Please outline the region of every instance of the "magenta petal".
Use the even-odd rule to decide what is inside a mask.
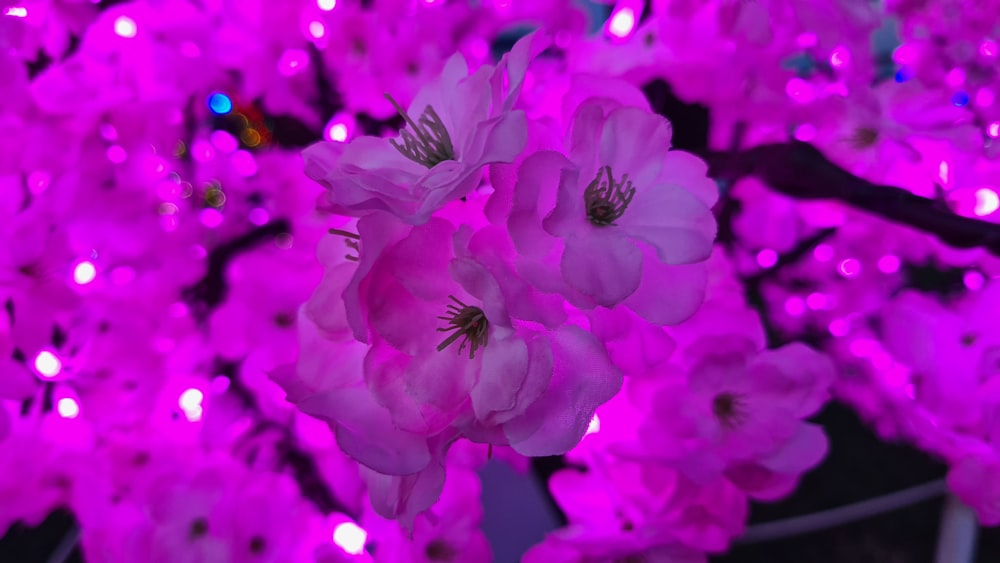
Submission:
[[[479,420],[487,420],[493,413],[511,410],[516,404],[517,394],[524,382],[529,363],[528,348],[524,341],[515,337],[492,342],[484,353],[479,380],[470,393],[474,412]]]
[[[360,472],[367,486],[371,505],[378,514],[387,519],[397,519],[404,528],[412,528],[417,515],[433,506],[440,496],[445,484],[445,467],[440,461],[434,460],[418,473],[401,476],[381,474],[363,467]]]
[[[527,142],[527,119],[524,111],[516,110],[502,115],[489,121],[482,123],[468,148],[468,159],[475,158],[474,162],[469,160],[469,165],[481,165],[493,163],[506,163],[513,162],[523,150]]]
[[[621,235],[600,233],[587,237],[567,237],[566,246],[561,262],[561,272],[567,284],[592,298],[600,305],[607,307],[615,306],[637,290],[639,286],[643,267],[642,252],[630,241]]]
[[[631,237],[642,240],[655,248],[661,261],[668,264],[688,264],[706,260],[711,253],[717,229],[715,218],[710,209],[691,194],[681,189],[664,186],[658,186],[638,193],[624,214],[618,221],[619,226]]]
[[[640,189],[651,184],[660,173],[664,155],[668,153],[671,145],[672,129],[670,123],[663,117],[638,108],[624,107],[611,112],[604,123],[599,141],[598,166],[610,166],[615,178],[619,179],[627,174],[630,180]],[[585,173],[596,172],[596,168],[592,170],[584,168]]]
[[[512,194],[512,206],[507,224],[512,240],[520,253],[535,256],[543,255],[551,248],[550,235],[542,229],[542,220],[556,205],[555,197],[561,185],[569,186],[575,184],[575,180],[569,177],[564,185],[564,176],[574,167],[563,154],[553,151],[540,151],[527,157],[516,172],[516,186],[511,186]],[[583,213],[581,193],[575,207],[576,213]]]
[[[719,190],[716,181],[708,177],[708,167],[706,163],[695,155],[683,151],[671,150],[662,156],[663,164],[659,181],[668,185],[680,187],[691,193],[707,207],[713,207],[719,198]]]
[[[425,437],[397,429],[393,423],[388,411],[375,403],[367,389],[360,388],[338,389],[314,395],[298,403],[299,408],[304,412],[335,424],[338,443],[344,452],[359,462],[381,473],[397,475],[405,475],[415,473],[425,468],[431,459]]]
[[[625,300],[624,304],[649,322],[662,325],[673,325],[681,323],[695,314],[701,306],[705,298],[708,270],[704,263],[685,265],[667,265],[658,261],[654,252],[648,247],[643,249],[644,256],[642,277],[638,289]]]
[[[551,383],[545,393],[528,408],[524,415],[504,424],[504,430],[515,450],[524,455],[533,456],[559,455],[576,445],[583,436],[597,407],[612,398],[621,387],[622,374],[610,361],[602,345],[594,336],[573,325],[568,325],[552,333],[552,343],[554,366]]]

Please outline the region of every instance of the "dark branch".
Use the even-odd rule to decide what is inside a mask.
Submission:
[[[285,219],[278,219],[248,232],[232,240],[218,246],[209,253],[207,266],[205,275],[196,284],[183,290],[182,294],[184,298],[192,307],[196,314],[204,313],[206,309],[211,309],[222,303],[226,297],[227,287],[225,281],[225,271],[227,266],[237,255],[281,234],[290,232],[290,224]]]
[[[709,174],[717,179],[731,182],[746,176],[756,176],[778,192],[799,199],[829,199],[838,200],[881,217],[934,235],[947,244],[957,248],[983,248],[1000,257],[1000,225],[956,215],[943,208],[934,200],[918,196],[898,187],[877,185],[855,176],[829,161],[818,149],[807,143],[791,142],[787,143],[763,145],[736,152],[705,152],[701,155],[709,164]]]

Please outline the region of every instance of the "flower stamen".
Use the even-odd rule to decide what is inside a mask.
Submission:
[[[451,160],[455,160],[455,153],[450,136],[441,119],[431,105],[426,106],[416,122],[407,113],[389,94],[384,94],[409,127],[409,131],[404,128],[400,130],[401,145],[396,139],[391,139],[390,143],[405,157],[428,168],[432,168],[440,162]]]
[[[868,127],[859,127],[850,135],[846,139],[849,144],[854,148],[858,150],[869,148],[875,145],[879,138],[879,133],[876,129]]]
[[[436,329],[440,332],[454,332],[438,345],[437,350],[442,351],[449,346],[459,338],[463,338],[458,349],[459,355],[468,344],[469,348],[469,358],[473,359],[476,351],[480,348],[485,348],[488,343],[488,332],[489,324],[482,309],[465,304],[452,295],[448,295],[457,305],[448,304],[446,315],[437,317],[448,322],[450,326]]]
[[[636,191],[626,173],[622,176],[620,182],[615,182],[610,166],[606,166],[598,170],[597,176],[587,187],[584,193],[584,197],[588,221],[597,226],[610,226],[623,215],[634,196]],[[602,182],[602,176],[606,173],[607,179]]]
[[[724,428],[731,430],[736,428],[746,421],[747,415],[746,403],[743,395],[727,391],[719,394],[713,399],[712,406],[712,410],[715,417]]]
[[[357,256],[349,254],[345,254],[344,258],[351,261],[358,262],[360,255],[360,235],[347,231],[331,228],[327,231],[331,234],[338,235],[344,237],[344,242],[346,246],[354,251],[358,254]]]

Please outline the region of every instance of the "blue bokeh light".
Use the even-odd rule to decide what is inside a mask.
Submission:
[[[959,91],[954,94],[951,99],[952,103],[958,107],[963,107],[969,103],[970,97],[968,93],[963,91]]]
[[[225,115],[232,111],[233,107],[233,104],[230,98],[226,95],[222,93],[212,93],[208,99],[208,108],[214,113],[218,115]]]

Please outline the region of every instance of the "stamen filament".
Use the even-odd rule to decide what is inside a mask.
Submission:
[[[489,324],[484,313],[480,308],[464,304],[452,295],[448,296],[460,306],[449,304],[446,308],[446,315],[437,317],[448,322],[450,326],[436,329],[440,332],[453,332],[437,346],[438,352],[442,351],[460,338],[464,338],[458,348],[459,355],[469,345],[469,358],[473,359],[476,351],[481,347],[485,348],[488,343],[488,328]]]
[[[432,168],[439,163],[448,160],[455,160],[455,153],[450,136],[440,117],[432,106],[426,106],[418,119],[414,121],[408,114],[388,93],[385,96],[404,120],[409,129],[405,128],[399,131],[402,144],[394,139],[390,139],[390,144],[400,152],[403,156],[428,168]]]
[[[347,231],[332,228],[327,231],[331,234],[339,235],[348,238],[356,240],[360,240],[360,235]]]
[[[598,170],[597,177],[585,188],[584,197],[588,221],[597,226],[604,226],[615,225],[615,221],[623,215],[633,198],[636,191],[629,180],[627,174],[623,175],[620,182],[615,182],[610,166],[606,166]],[[602,176],[606,173],[607,179],[602,181]]]

